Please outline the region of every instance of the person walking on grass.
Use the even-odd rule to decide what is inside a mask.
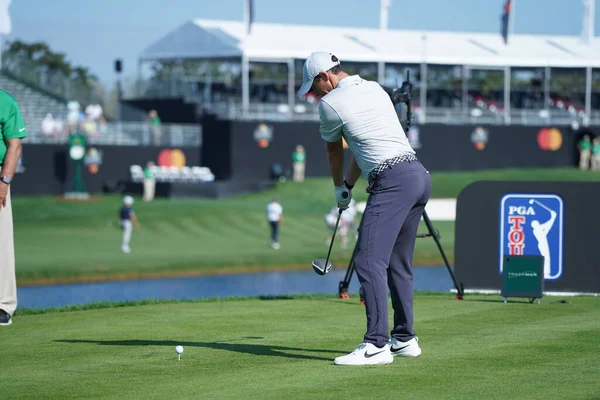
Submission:
[[[123,205],[120,209],[119,213],[120,225],[122,232],[122,244],[121,249],[123,253],[129,254],[131,250],[129,245],[131,240],[132,232],[134,226],[139,229],[140,225],[136,215],[132,207],[135,200],[130,196],[125,196],[124,199]]]
[[[17,101],[7,92],[0,90],[0,326],[6,326],[12,324],[12,318],[17,306],[17,292],[15,268],[14,237],[11,203],[10,187],[20,158],[22,146],[21,140],[26,137],[26,130]]]
[[[352,353],[334,359],[335,365],[391,364],[396,356],[416,357],[422,353],[413,328],[413,288],[412,261],[418,225],[430,196],[431,184],[428,172],[419,161],[405,134],[389,96],[379,84],[344,72],[338,58],[329,52],[316,52],[309,56],[303,65],[303,83],[298,93],[303,96],[310,92],[319,98],[320,134],[325,143],[325,149],[333,180],[335,201],[340,209],[347,209],[352,198],[352,190],[360,175],[367,179],[369,196],[360,225],[355,263],[356,272],[364,292],[367,323],[367,329],[361,344]],[[388,336],[388,287],[391,294],[395,322],[390,337]],[[354,156],[344,180],[344,161],[343,138]]]
[[[283,210],[277,198],[274,198],[267,206],[266,210],[267,214],[267,219],[271,229],[271,233],[270,237],[269,244],[273,249],[277,250],[281,247],[278,241],[279,235],[279,230],[282,225],[283,221]]]

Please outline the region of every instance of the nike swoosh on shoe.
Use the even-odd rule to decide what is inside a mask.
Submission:
[[[406,346],[396,348],[392,346],[391,349],[392,352],[400,351],[401,350],[410,346],[411,345],[404,345]]]
[[[386,350],[381,350],[380,352],[369,354],[365,352],[364,357],[366,358],[370,358],[375,356],[384,352]]]

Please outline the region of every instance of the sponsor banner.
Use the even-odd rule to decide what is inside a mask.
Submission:
[[[515,255],[540,255],[544,257],[544,279],[549,280],[557,280],[563,275],[564,207],[562,198],[555,194],[515,194],[505,194],[500,200],[500,231],[499,272],[502,274],[504,256]]]

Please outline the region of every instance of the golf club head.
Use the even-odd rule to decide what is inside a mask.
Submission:
[[[328,273],[331,269],[333,264],[329,261],[325,259],[315,259],[312,263],[312,267],[315,272],[319,275],[324,275]]]

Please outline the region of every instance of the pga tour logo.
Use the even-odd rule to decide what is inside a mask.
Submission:
[[[503,257],[509,255],[540,255],[544,257],[544,279],[549,280],[556,280],[562,276],[563,268],[563,199],[556,195],[528,194],[507,194],[501,198],[500,213],[500,237],[499,270],[502,274]]]

